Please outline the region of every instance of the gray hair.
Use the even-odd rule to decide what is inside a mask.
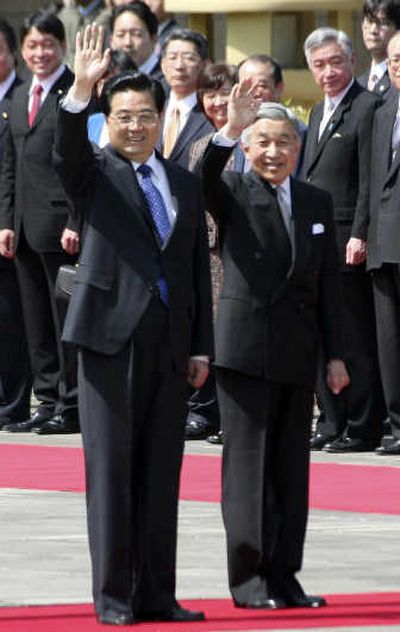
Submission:
[[[253,126],[258,120],[264,119],[282,121],[288,121],[291,125],[296,136],[300,139],[300,128],[299,121],[291,110],[280,103],[274,102],[263,102],[258,109],[255,121],[242,132],[241,137],[241,142],[247,146],[249,145]]]
[[[348,57],[350,59],[353,53],[353,48],[352,41],[345,32],[329,27],[322,27],[313,31],[306,39],[304,45],[304,51],[309,67],[311,64],[311,53],[314,49],[331,42],[337,43]]]

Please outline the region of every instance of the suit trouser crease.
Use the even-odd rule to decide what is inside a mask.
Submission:
[[[217,383],[221,414],[222,429],[224,433],[222,510],[227,536],[228,568],[230,589],[235,602],[244,603],[267,597],[268,586],[278,584],[286,577],[292,577],[301,568],[303,548],[308,514],[309,440],[311,425],[313,394],[312,386],[272,384],[261,378],[248,376],[231,370],[217,368]]]

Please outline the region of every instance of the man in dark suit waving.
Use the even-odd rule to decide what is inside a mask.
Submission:
[[[228,122],[211,141],[204,156],[203,173],[207,207],[219,222],[224,278],[216,324],[216,369],[222,428],[224,435],[222,509],[227,536],[229,583],[235,606],[248,608],[319,607],[325,603],[322,598],[305,594],[294,574],[300,570],[307,517],[309,445],[319,333],[322,335],[328,384],[336,394],[349,382],[342,360],[341,329],[335,310],[340,298],[339,274],[330,195],[290,178],[300,147],[297,119],[281,104],[265,103],[254,111],[256,84],[251,87],[251,80],[242,80],[232,91],[228,108]],[[249,173],[221,172],[241,133],[247,157],[253,166]]]
[[[323,362],[321,363],[317,385],[317,392],[323,411],[318,421],[316,434],[312,441],[312,448],[335,452],[372,451],[380,442],[385,414],[377,355],[374,310],[370,278],[365,269],[372,122],[375,109],[381,102],[379,97],[361,88],[354,78],[354,55],[351,41],[345,33],[326,27],[313,31],[306,40],[304,47],[310,69],[317,84],[325,93],[324,99],[314,107],[311,113],[304,155],[303,172],[305,180],[329,192],[333,198],[335,227],[340,259],[343,294],[343,318],[345,341],[345,358],[351,380],[350,387],[339,396],[333,395],[325,386]]]
[[[86,29],[83,39],[78,36],[75,60],[75,81],[60,111],[56,149],[59,170],[68,193],[78,197],[76,208],[85,219],[84,244],[64,330],[64,339],[79,346],[79,403],[86,464],[89,538],[93,570],[93,592],[96,611],[100,622],[119,625],[141,620],[189,621],[202,619],[204,615],[182,609],[175,600],[175,569],[178,487],[184,439],[187,378],[196,389],[202,385],[208,375],[208,357],[212,352],[212,334],[209,259],[200,183],[195,176],[161,158],[153,151],[160,131],[164,94],[159,82],[141,73],[127,73],[110,80],[101,95],[111,144],[99,151],[86,140],[87,110],[94,84],[107,69],[109,51],[102,55],[102,31],[93,26]]]

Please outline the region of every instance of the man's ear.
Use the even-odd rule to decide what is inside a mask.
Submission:
[[[247,158],[249,158],[250,146],[251,145],[246,144],[241,141],[239,141],[240,146],[242,150],[246,157]]]

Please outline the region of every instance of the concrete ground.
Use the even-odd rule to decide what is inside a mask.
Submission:
[[[0,489],[0,558],[1,562],[0,585],[0,605],[57,604],[90,602],[90,569],[86,535],[84,495],[80,493],[50,492],[13,489]],[[304,565],[301,580],[306,590],[315,593],[352,593],[400,591],[399,560],[400,516],[315,510],[310,515]],[[182,501],[180,507],[178,568],[178,598],[228,598],[224,537],[219,504]],[[331,462],[400,467],[400,457],[381,457],[372,453],[344,456],[315,453],[311,456],[314,462]],[[80,435],[45,438],[30,434],[14,435],[0,431],[0,444],[11,443],[37,445],[80,446]],[[186,442],[187,454],[219,455],[221,448],[203,442]],[[382,627],[355,627],[348,630],[384,630]],[[400,630],[400,625],[390,626],[390,630]]]

